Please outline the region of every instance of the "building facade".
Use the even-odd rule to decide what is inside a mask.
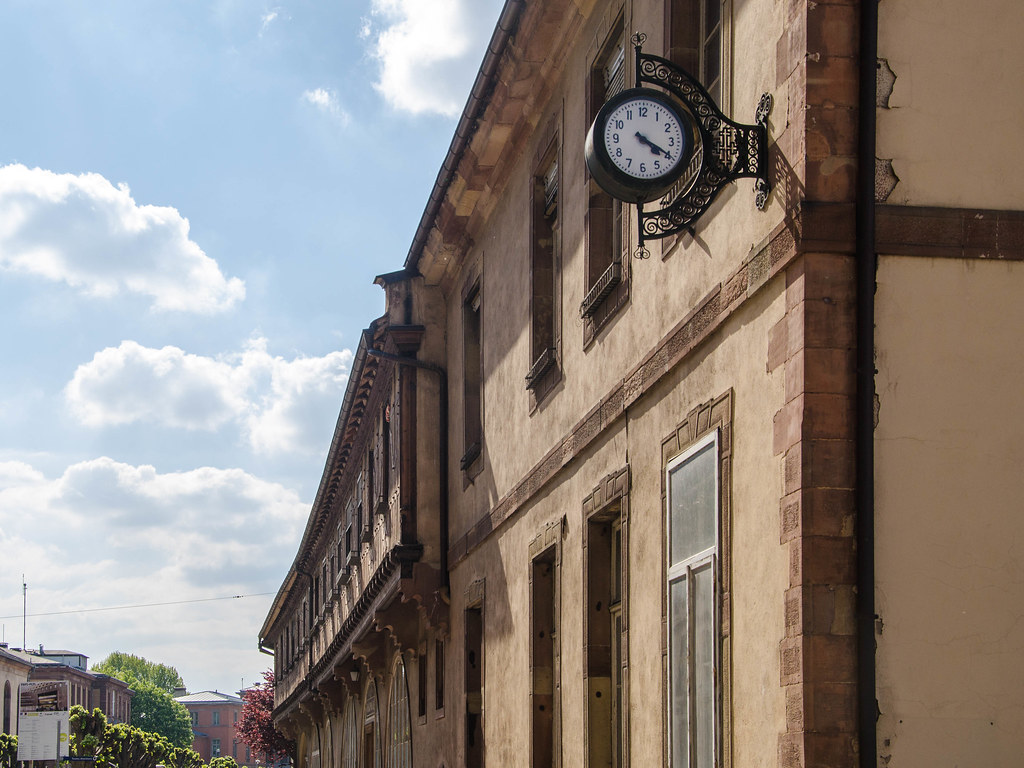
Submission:
[[[1024,751],[1023,518],[1016,512],[1023,350],[1014,333],[1024,279],[1024,177],[1013,173],[1023,154],[1012,135],[1024,116],[1024,98],[1010,73],[1024,71],[1024,19],[1012,0],[937,5],[923,0],[507,0],[404,266],[379,278],[386,310],[361,337],[321,484],[297,553],[259,635],[276,660],[275,723],[297,741],[299,768],[435,766],[693,766],[1014,765]],[[645,33],[644,50],[688,70],[733,120],[751,124],[762,93],[774,99],[767,121],[770,194],[762,211],[747,179],[728,185],[692,227],[637,248],[638,209],[606,195],[586,170],[583,141],[600,105],[636,78],[632,33]],[[733,156],[724,137],[715,152],[723,165]]]
[[[69,685],[69,706],[80,705],[89,710],[99,708],[106,716],[109,723],[129,723],[131,719],[131,701],[133,694],[127,683],[107,675],[88,671],[88,657],[73,651],[44,649],[41,645],[38,650],[28,651],[0,646],[0,677],[4,678],[3,693],[4,732],[16,733],[18,713],[18,682],[67,681]]]
[[[239,741],[235,730],[242,712],[243,701],[240,697],[215,691],[203,691],[198,693],[176,695],[174,700],[185,706],[189,712],[192,724],[194,739],[192,747],[207,764],[215,757],[232,757],[239,765],[251,767],[257,764],[257,756],[252,754],[247,746]]]

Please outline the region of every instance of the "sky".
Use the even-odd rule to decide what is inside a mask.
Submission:
[[[383,309],[383,295],[372,277],[401,268],[497,19],[503,0],[162,0],[0,0],[0,346],[0,643],[77,651],[97,662],[117,650],[177,668],[189,691],[234,691],[258,681],[273,659],[257,651],[258,632],[296,551],[321,476],[359,334]]]

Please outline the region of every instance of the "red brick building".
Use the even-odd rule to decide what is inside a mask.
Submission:
[[[249,748],[238,740],[235,729],[241,715],[243,701],[240,697],[215,691],[203,691],[179,696],[174,699],[187,708],[191,716],[194,739],[192,747],[207,764],[215,757],[232,757],[239,765],[256,766],[256,755],[250,755]]]
[[[82,706],[89,710],[98,708],[107,716],[109,723],[128,723],[131,719],[131,701],[133,694],[127,683],[107,675],[88,670],[88,657],[75,651],[44,649],[41,645],[38,650],[27,651],[16,648],[3,648],[4,659],[12,663],[18,660],[23,664],[31,665],[27,681],[67,681],[69,685],[69,704]],[[17,724],[17,686],[12,684],[10,716],[12,728]],[[7,696],[5,684],[3,696]]]

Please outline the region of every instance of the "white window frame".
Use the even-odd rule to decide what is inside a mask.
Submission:
[[[711,717],[713,738],[711,766],[697,764],[693,737],[695,733],[695,689],[693,647],[693,578],[688,579],[687,612],[688,637],[687,672],[688,706],[687,719],[687,760],[685,768],[713,768],[721,763],[721,724],[720,715],[721,687],[721,590],[719,572],[721,540],[721,510],[722,506],[720,429],[715,429],[699,439],[667,463],[665,469],[665,530],[666,534],[665,555],[666,570],[665,593],[667,620],[666,624],[668,657],[665,680],[668,748],[667,759],[669,768],[684,768],[674,764],[675,744],[672,679],[674,654],[671,588],[674,583],[706,565],[710,565],[712,577],[712,632],[711,643],[714,667]],[[675,563],[670,562],[672,534],[672,472],[710,446],[714,448],[714,544]]]

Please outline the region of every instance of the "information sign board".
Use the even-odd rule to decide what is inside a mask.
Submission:
[[[18,761],[41,760],[55,760],[59,757],[67,757],[69,753],[69,685],[67,681],[44,681],[19,684],[18,757]]]

